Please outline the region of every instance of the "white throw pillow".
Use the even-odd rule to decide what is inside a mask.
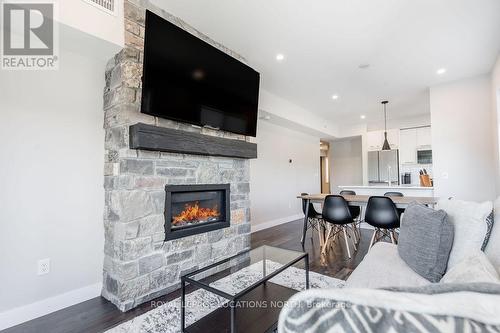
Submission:
[[[493,228],[490,237],[489,241],[486,247],[485,252],[491,262],[500,274],[500,197],[495,200],[494,206],[494,217],[495,223],[493,224]]]
[[[500,278],[497,272],[484,253],[480,251],[476,251],[475,253],[461,261],[450,269],[443,277],[439,283],[475,283],[479,282],[492,283],[500,283]]]
[[[449,259],[447,271],[463,259],[469,256],[476,251],[480,251],[487,232],[487,225],[486,220],[492,209],[492,202],[479,203],[452,199],[447,200],[440,200],[437,205],[436,209],[443,209],[448,215],[455,228],[454,240]]]

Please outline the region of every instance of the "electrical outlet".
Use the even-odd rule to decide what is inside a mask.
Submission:
[[[50,258],[44,258],[46,259],[42,259],[38,260],[38,266],[37,275],[44,275],[49,273],[50,271]]]

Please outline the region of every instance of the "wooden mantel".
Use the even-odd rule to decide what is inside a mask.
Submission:
[[[257,144],[240,140],[223,138],[206,135],[179,130],[160,127],[141,123],[138,123],[129,127],[130,141],[130,148],[155,151],[201,155],[229,157],[248,159],[257,158]]]

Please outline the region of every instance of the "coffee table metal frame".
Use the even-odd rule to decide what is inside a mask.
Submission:
[[[202,288],[210,292],[229,300],[230,314],[230,332],[235,333],[235,305],[239,299],[254,289],[281,273],[288,268],[302,260],[304,260],[305,267],[306,289],[309,289],[309,258],[308,253],[303,253],[295,259],[285,264],[275,271],[266,276],[266,259],[264,255],[263,260],[263,269],[264,277],[238,293],[234,295],[229,294],[204,283],[191,278],[192,276],[225,263],[258,249],[258,248],[244,251],[223,260],[184,275],[181,278],[181,332],[185,332],[185,307],[186,283],[192,284],[197,287]],[[270,246],[264,245],[263,247],[272,247]]]

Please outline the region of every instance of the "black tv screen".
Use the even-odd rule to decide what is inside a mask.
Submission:
[[[208,126],[235,133],[250,136],[256,136],[260,74],[255,70],[164,19],[147,10],[146,14],[142,97],[141,111],[147,114],[201,126]]]

